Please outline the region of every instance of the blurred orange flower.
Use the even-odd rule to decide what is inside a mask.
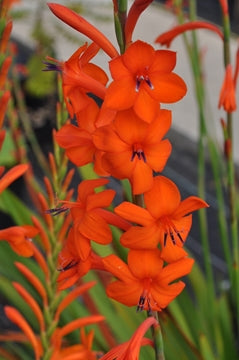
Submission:
[[[117,57],[110,62],[110,69],[113,80],[107,90],[105,98],[105,106],[117,110],[124,110],[132,107],[138,116],[143,120],[150,123],[158,113],[159,103],[172,103],[181,99],[186,93],[187,88],[184,82],[179,76],[172,72],[176,64],[176,53],[168,50],[156,50],[150,45],[139,40],[128,47],[123,55]]]
[[[220,93],[219,101],[218,106],[219,108],[223,107],[226,112],[231,112],[235,111],[237,107],[236,103],[235,84],[232,72],[232,65],[228,64],[225,71],[225,75],[222,87]]]
[[[30,243],[31,239],[37,235],[39,231],[35,227],[28,225],[24,225],[22,226],[14,226],[4,229],[0,230],[0,240],[4,240],[8,242],[14,251],[19,255],[23,256],[28,257],[33,255],[33,250]]]
[[[129,341],[126,342],[117,346],[112,349],[102,357],[101,356],[101,360],[113,360],[117,359],[122,360],[138,360],[141,346],[145,345],[149,345],[153,346],[153,344],[152,340],[143,337],[144,335],[151,326],[160,326],[154,317],[149,317],[139,326]]]
[[[176,282],[174,281],[182,276],[187,275],[191,270],[194,260],[187,258],[181,259],[164,267],[160,252],[157,248],[153,250],[130,250],[128,254],[128,265],[115,255],[110,255],[103,259],[105,269],[118,279],[107,286],[106,292],[108,296],[125,305],[130,306],[137,306],[138,311],[147,310],[161,311],[164,308],[182,291],[185,285],[182,281]]]

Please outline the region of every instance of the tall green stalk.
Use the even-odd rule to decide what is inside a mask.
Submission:
[[[235,288],[234,297],[234,301],[236,309],[237,329],[239,332],[239,250],[238,227],[237,210],[235,176],[235,168],[233,150],[233,120],[231,112],[227,112],[226,116],[227,120],[227,139],[224,140],[230,143],[230,149],[227,155],[226,162],[227,160],[227,165],[228,195],[230,211],[230,224],[232,243],[232,256],[233,260],[232,269],[233,275],[232,292]],[[224,61],[225,69],[231,63],[230,54],[230,22],[228,13],[223,13],[223,21],[224,43],[223,51],[224,55]]]

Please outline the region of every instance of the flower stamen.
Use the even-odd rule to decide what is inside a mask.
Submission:
[[[133,147],[132,155],[131,157],[131,161],[133,161],[135,157],[136,155],[138,159],[139,160],[143,160],[146,164],[146,157],[143,150],[139,144],[135,144]]]
[[[179,231],[172,222],[168,219],[164,219],[164,220],[166,223],[165,227],[164,240],[164,246],[166,246],[168,236],[168,234],[174,246],[175,244],[176,246],[176,241],[175,236],[175,234],[182,244],[185,242],[184,241],[180,233],[181,232],[184,230]]]
[[[138,92],[139,92],[140,86],[142,81],[145,81],[146,83],[150,88],[152,91],[154,88],[154,87],[150,80],[148,75],[141,75],[137,75],[136,78],[136,84],[135,91]]]
[[[67,265],[58,269],[57,270],[61,272],[63,272],[70,269],[75,266],[80,262],[78,261],[71,260]]]
[[[59,215],[59,214],[67,211],[68,210],[70,209],[66,207],[57,207],[59,208],[54,208],[46,210],[45,211],[46,214],[49,214],[53,216]]]

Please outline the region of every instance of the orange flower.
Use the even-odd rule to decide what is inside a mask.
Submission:
[[[139,358],[140,347],[143,345],[149,345],[153,346],[153,342],[149,339],[143,337],[144,335],[151,326],[159,326],[158,323],[154,317],[149,317],[139,326],[129,341],[115,347],[102,357],[101,356],[101,360],[113,360],[117,359],[124,360],[138,360]]]
[[[78,126],[71,124],[66,124],[56,133],[55,137],[57,142],[60,146],[66,150],[66,155],[74,164],[78,166],[82,166],[89,163],[94,162],[94,169],[97,174],[101,176],[106,176],[109,174],[102,168],[101,163],[102,151],[100,151],[94,146],[92,135],[96,129],[95,123],[100,110],[93,99],[88,98],[88,106],[82,111],[77,113],[77,120]]]
[[[61,251],[58,256],[58,269],[61,270],[57,280],[58,284],[58,289],[61,290],[68,288],[75,284],[78,280],[88,273],[90,269],[104,269],[101,257],[96,254],[90,249],[89,255],[83,261],[78,253],[77,249],[79,246],[79,238],[75,237],[75,233],[74,228],[71,228],[67,237],[67,239]]]
[[[155,120],[148,124],[138,118],[132,110],[118,112],[112,124],[98,129],[93,136],[95,145],[101,150],[105,152],[102,157],[102,165],[106,171],[115,177],[121,179],[127,178],[130,180],[134,194],[143,193],[151,188],[153,184],[153,174],[152,170],[158,171],[162,171],[171,152],[171,143],[167,140],[162,140],[162,138],[169,129],[171,124],[171,112],[167,110],[161,110]]]
[[[218,27],[210,23],[203,21],[191,21],[184,24],[176,26],[172,29],[160,35],[156,38],[155,42],[165,46],[170,47],[172,41],[179,35],[180,35],[186,31],[190,31],[198,29],[207,29],[217,33],[222,40],[224,39],[223,33],[221,31]]]
[[[133,107],[137,115],[146,122],[151,122],[158,113],[159,103],[172,103],[181,99],[186,94],[186,86],[184,82],[179,76],[172,72],[176,64],[176,53],[168,50],[157,50],[156,52],[152,46],[139,40],[128,47],[124,54],[114,59],[110,63],[110,70],[114,81],[110,85],[106,92],[105,103],[106,107],[117,110],[124,110]]]
[[[174,282],[178,278],[187,274],[191,271],[194,260],[188,258],[182,259],[163,267],[163,262],[160,251],[157,249],[152,250],[130,250],[128,254],[128,265],[115,255],[110,255],[103,259],[105,269],[118,279],[107,286],[106,292],[108,296],[125,305],[130,306],[137,306],[137,311],[148,310],[160,311],[164,308],[182,291],[185,285],[182,281]]]
[[[56,360],[60,359],[64,360],[68,359],[70,360],[82,358],[87,358],[92,359],[93,352],[90,348],[86,348],[90,345],[91,347],[91,341],[87,342],[81,347],[82,353],[81,352],[82,357],[79,357],[79,347],[76,348],[72,347],[64,347],[64,337],[75,330],[83,327],[88,325],[95,324],[104,320],[104,317],[101,315],[92,315],[90,316],[82,317],[72,321],[68,323],[64,326],[60,328],[56,328],[51,339],[53,353],[50,360]],[[69,353],[74,354],[75,352],[76,349],[77,357],[70,357]],[[59,355],[65,355],[67,352],[69,356],[61,356]]]
[[[82,17],[73,11],[62,5],[53,3],[48,3],[49,8],[54,14],[56,16],[64,22],[76,30],[90,38],[94,42],[102,49],[112,58],[116,57],[118,54],[117,50],[115,49],[113,45],[99,30],[89,23]]]
[[[26,225],[22,226],[15,226],[0,230],[0,240],[6,240],[17,254],[23,256],[28,257],[33,255],[33,250],[30,244],[31,239],[37,235],[39,231],[34,227],[29,225]]]
[[[236,102],[235,87],[235,83],[233,77],[231,64],[228,64],[225,71],[225,75],[219,98],[218,108],[219,108],[223,107],[226,112],[231,112],[235,111],[237,107]]]
[[[94,43],[88,46],[87,43],[82,46],[65,62],[61,62],[49,57],[47,58],[51,62],[45,62],[46,67],[45,71],[50,71],[54,70],[62,72],[63,80],[63,89],[64,95],[69,112],[72,117],[89,105],[91,98],[86,94],[90,92],[103,99],[105,95],[106,88],[105,88],[108,78],[104,71],[96,65],[88,62],[99,52],[99,47]]]
[[[81,343],[80,344],[64,347],[61,349],[54,349],[54,351],[52,355],[51,356],[51,360],[78,360],[83,359],[92,360],[96,360],[100,358],[101,354],[93,350],[92,349],[92,348],[94,333],[92,329],[88,334],[85,334],[85,332],[84,328],[80,328],[80,339]]]
[[[76,202],[60,201],[63,205],[62,207],[48,210],[48,214],[57,214],[70,209],[71,214],[73,221],[73,228],[76,248],[75,249],[77,255],[83,261],[87,260],[91,250],[91,240],[92,240],[100,244],[109,244],[112,240],[112,234],[108,223],[119,227],[125,229],[129,228],[129,224],[114,214],[102,208],[107,207],[111,204],[116,192],[110,189],[95,193],[94,189],[100,186],[104,186],[108,183],[108,179],[96,179],[92,180],[86,180],[81,182],[78,187],[78,196]]]
[[[125,201],[115,208],[115,212],[124,218],[135,223],[140,224],[140,226],[133,226],[121,236],[121,241],[122,245],[132,249],[155,249],[160,243],[163,258],[168,262],[175,261],[179,257],[184,257],[185,253],[177,249],[177,247],[182,247],[190,229],[192,224],[192,216],[190,213],[201,208],[209,206],[206,202],[195,196],[191,196],[181,202],[180,193],[176,185],[170,180],[163,176],[156,176],[154,180],[153,186],[149,191],[144,194],[145,208],[140,207],[134,204]],[[174,247],[176,253],[174,255]],[[171,246],[172,244],[178,246]],[[169,240],[171,240],[171,245]]]

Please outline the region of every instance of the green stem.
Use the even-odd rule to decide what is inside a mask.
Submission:
[[[229,202],[230,212],[230,224],[232,243],[233,262],[232,267],[233,276],[232,291],[235,290],[234,295],[234,301],[236,309],[237,327],[237,331],[239,331],[239,249],[238,228],[236,195],[235,174],[235,170],[233,150],[233,122],[232,113],[227,112],[227,139],[223,139],[229,141],[230,145],[230,150],[226,160],[227,160],[228,191]],[[231,63],[230,54],[230,22],[228,14],[223,14],[223,20],[224,42],[224,62],[225,68]]]
[[[199,177],[198,182],[198,189],[200,197],[205,198],[206,193],[205,188],[205,143],[207,138],[207,134],[206,121],[204,114],[205,97],[203,84],[202,80],[201,69],[199,58],[200,58],[198,48],[196,33],[193,30],[192,35],[193,46],[192,44],[191,58],[192,66],[194,74],[196,96],[198,104],[199,110],[199,130],[200,134],[199,143],[198,174]],[[207,228],[208,228],[207,222],[206,211],[203,209],[199,211],[200,227],[204,258],[204,263],[210,292],[210,300],[213,309],[213,300],[215,292],[214,285],[213,274],[211,262],[209,241],[208,232]],[[196,9],[195,0],[190,0],[190,20],[195,20],[196,16]]]
[[[50,174],[49,166],[36,137],[32,127],[30,119],[27,113],[26,106],[24,101],[24,97],[21,89],[17,74],[16,75],[14,68],[13,70],[13,85],[14,93],[16,98],[19,114],[19,118],[23,127],[25,135],[29,142],[31,146],[33,152],[36,157],[37,161],[46,175],[49,176]]]
[[[118,9],[114,13],[114,17],[115,31],[117,39],[120,49],[120,53],[123,54],[125,50],[125,26],[127,14],[128,1],[126,0],[117,0]]]
[[[152,337],[154,342],[155,354],[155,359],[158,360],[165,360],[164,349],[163,338],[161,328],[158,317],[158,313],[157,312],[153,312],[150,316],[154,316],[158,323],[158,325],[152,327]]]

